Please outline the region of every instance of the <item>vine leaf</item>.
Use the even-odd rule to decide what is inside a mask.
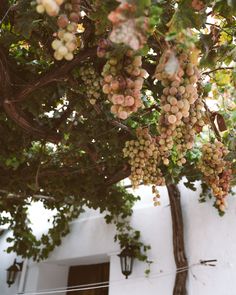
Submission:
[[[182,29],[191,28],[200,28],[205,20],[205,16],[195,12],[191,5],[191,1],[187,0],[184,0],[179,4],[179,8],[173,16],[173,17],[168,24],[169,28],[170,28],[170,32],[178,32],[182,30]]]

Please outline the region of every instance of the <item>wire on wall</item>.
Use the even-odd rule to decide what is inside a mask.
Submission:
[[[125,280],[112,280],[114,281],[109,281],[90,284],[79,285],[70,287],[64,287],[52,289],[47,289],[31,292],[22,293],[18,293],[18,294],[27,295],[42,295],[59,294],[67,292],[67,293],[77,291],[83,291],[99,289],[106,288],[113,284],[123,284]],[[145,278],[151,280],[162,277],[165,277],[173,275],[177,273],[186,272],[184,271],[189,270],[196,266],[215,266],[214,262],[218,261],[214,259],[215,260],[200,260],[200,262],[189,265],[191,266],[179,268],[174,271],[163,273],[159,273],[155,274],[150,277],[138,276],[140,277],[130,278],[128,282],[132,282],[134,280],[141,279]]]

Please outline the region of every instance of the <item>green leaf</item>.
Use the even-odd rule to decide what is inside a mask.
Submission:
[[[170,32],[181,32],[183,29],[190,28],[200,29],[204,22],[205,22],[206,16],[195,12],[191,5],[192,1],[186,0],[182,0],[184,1],[181,1],[178,8],[176,12],[172,18],[169,24],[170,26]]]

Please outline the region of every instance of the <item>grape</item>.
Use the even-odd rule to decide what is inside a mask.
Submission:
[[[46,12],[50,16],[58,16],[57,23],[59,29],[57,33],[57,38],[52,43],[52,48],[55,50],[54,57],[57,60],[62,60],[63,58],[69,61],[73,59],[74,55],[74,51],[78,48],[79,44],[79,40],[76,35],[77,29],[77,25],[80,18],[80,0],[73,0],[72,3],[65,3],[64,5],[65,0],[37,0],[38,5],[37,5],[36,9],[38,13],[42,13]],[[62,8],[65,13],[58,14]]]
[[[197,85],[199,75],[198,70],[196,65],[192,64],[190,60],[191,52],[186,53],[182,52],[175,52],[179,64],[175,73],[168,73],[165,69],[169,59],[173,52],[168,49],[164,51],[159,63],[156,68],[155,78],[161,82],[163,86],[163,91],[161,97],[161,112],[158,126],[158,130],[160,134],[158,138],[160,155],[161,155],[164,165],[168,166],[170,161],[169,160],[173,152],[173,147],[175,150],[175,161],[177,165],[181,166],[186,162],[185,155],[187,151],[193,147],[195,134],[200,131],[204,123],[202,119],[203,115],[203,104],[200,97],[198,96]]]
[[[64,2],[62,1],[61,1],[62,3],[60,4],[56,3],[58,2],[54,0],[38,0],[37,3],[36,9],[38,13],[44,13],[46,10],[46,13],[50,16],[57,16],[59,12],[60,8],[60,5]]]
[[[94,63],[86,63],[82,66],[80,67],[79,72],[79,77],[83,82],[85,86],[84,92],[89,101],[92,105],[96,104],[97,100],[101,97],[102,91],[101,83],[101,79],[93,64]]]
[[[137,6],[134,1],[118,1],[122,3],[107,15],[112,24],[112,30],[109,36],[110,40],[115,43],[121,44],[122,43],[136,51],[143,47],[147,41],[147,33],[149,29],[148,20],[143,10],[143,15],[138,17],[136,12]],[[136,67],[140,67],[142,65],[137,61],[135,65]],[[139,75],[138,70],[136,75]]]
[[[70,52],[68,52],[65,56],[64,54],[64,58],[69,61],[73,59],[74,57],[74,55]]]
[[[69,23],[69,21],[67,15],[63,14],[59,16],[57,22],[58,27],[62,29],[66,28]]]
[[[127,141],[123,150],[124,157],[129,158],[129,163],[131,167],[131,173],[130,178],[133,188],[136,188],[142,183],[146,185],[153,185],[153,192],[156,196],[153,204],[158,205],[160,201],[157,200],[160,196],[156,187],[157,186],[165,185],[165,180],[159,167],[160,165],[160,155],[156,139],[151,136],[147,128],[139,128],[136,130],[137,140]]]
[[[198,164],[198,167],[203,175],[204,181],[209,185],[212,190],[213,194],[216,198],[215,206],[222,212],[226,211],[225,210],[227,205],[225,200],[230,189],[230,184],[232,177],[232,171],[231,162],[224,160],[225,156],[230,152],[221,142],[216,140],[216,141],[204,144],[202,147],[202,155],[200,160]]]
[[[37,4],[36,10],[39,14],[43,14],[45,11],[45,9],[43,5],[39,4],[38,6]]]
[[[204,1],[198,0],[192,0],[192,4],[191,4],[194,9],[198,11],[202,10],[205,6],[206,5],[202,2]]]
[[[102,75],[103,77],[102,88],[104,93],[107,94],[109,100],[113,105],[111,108],[111,112],[119,118],[123,120],[127,119],[130,114],[137,111],[142,105],[141,94],[141,90],[143,85],[144,79],[147,75],[146,71],[141,68],[142,63],[142,59],[140,55],[135,55],[132,50],[127,50],[125,54],[119,59],[111,54],[113,52],[107,52],[106,54],[108,59],[103,69]],[[99,48],[107,50],[108,42],[101,43]],[[100,49],[98,49],[98,54],[100,57]]]

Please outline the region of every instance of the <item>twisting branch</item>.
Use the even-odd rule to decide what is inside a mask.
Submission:
[[[117,127],[123,130],[128,133],[128,134],[133,135],[133,134],[129,127],[125,125],[120,122],[113,119],[109,120],[109,121],[111,124],[112,125]]]
[[[124,131],[128,134],[132,135],[133,137],[133,134],[130,128],[122,123],[114,119],[110,118],[105,114],[103,115],[105,115],[108,122],[112,125],[119,128]],[[101,109],[98,104],[94,104],[96,105],[93,105],[94,110],[98,113],[96,114],[101,114],[103,113]]]
[[[33,120],[28,118],[26,114],[22,112],[19,108],[9,101],[5,101],[3,104],[5,112],[18,126],[22,128],[25,132],[34,136],[56,144],[60,141],[61,137],[59,134],[50,130],[46,130],[41,127],[37,126]]]
[[[220,67],[216,68],[210,71],[204,72],[203,71],[202,75],[208,75],[214,72],[221,70],[232,70],[235,68],[233,67]]]
[[[110,186],[117,183],[126,178],[129,176],[130,176],[131,171],[129,166],[127,165],[124,166],[124,167],[113,175],[108,178],[106,182],[106,186]]]
[[[46,130],[40,126],[37,126],[35,122],[31,119],[29,119],[27,115],[17,107],[11,101],[13,94],[11,83],[11,78],[9,72],[7,60],[6,55],[4,49],[0,48],[0,83],[1,87],[0,92],[1,99],[3,102],[3,106],[6,113],[15,123],[28,133],[38,137],[46,139],[56,144],[60,139],[58,134],[51,131]]]
[[[215,116],[210,110],[207,105],[205,101],[203,101],[206,112],[211,126],[217,139],[220,141],[221,141],[221,136],[216,126],[214,121],[215,117]]]
[[[173,295],[187,295],[186,287],[186,283],[188,274],[188,262],[185,254],[184,237],[184,229],[181,205],[180,193],[177,185],[173,184],[167,184],[167,188],[169,196],[171,212],[172,219],[173,241],[173,247],[176,266],[177,269],[181,268],[182,269],[186,269],[186,271],[180,272],[176,274],[174,290],[173,291]]]
[[[56,201],[56,199],[52,197],[38,194],[34,194],[31,196],[27,196],[23,194],[12,193],[8,191],[0,189],[0,194],[3,194],[4,196],[4,198],[13,199],[27,199],[25,198],[30,197],[37,200],[45,200]]]
[[[96,48],[94,47],[95,48],[86,49],[85,51],[81,51],[72,61],[64,63],[61,67],[55,67],[50,71],[35,81],[26,86],[14,99],[13,102],[19,102],[23,101],[28,98],[29,95],[33,92],[45,86],[54,82],[57,82],[62,81],[66,78],[68,73],[75,67],[83,61],[90,57],[91,58],[95,57],[96,55]]]
[[[70,71],[82,61],[87,58],[95,56],[96,52],[96,48],[92,48],[82,52],[72,61],[64,64],[59,68],[55,68],[42,77],[36,81],[28,85],[13,99],[13,90],[11,84],[11,80],[9,72],[6,54],[2,48],[0,48],[0,81],[1,89],[0,93],[2,97],[3,102],[3,106],[6,113],[14,122],[26,132],[35,136],[49,141],[54,143],[58,143],[62,137],[58,133],[51,130],[46,130],[40,126],[32,119],[27,116],[27,114],[20,110],[16,103],[27,99],[30,94],[34,91],[55,81],[60,81],[66,77],[69,71]]]
[[[212,26],[217,28],[221,31],[223,31],[230,36],[233,37],[233,34],[231,34],[221,26],[219,25],[207,22],[204,24],[207,25]]]

